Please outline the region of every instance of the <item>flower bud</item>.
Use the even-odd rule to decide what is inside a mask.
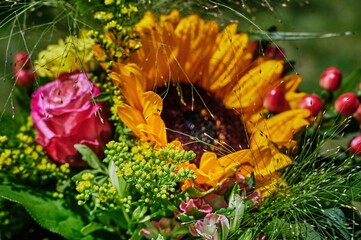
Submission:
[[[320,80],[320,86],[325,89],[329,91],[333,92],[338,90],[341,84],[342,79],[342,75],[340,70],[338,68],[334,67],[330,67],[324,71],[321,75]]]
[[[14,67],[13,69],[15,75],[19,70],[24,69],[28,70],[27,69],[31,68],[31,64],[29,56],[26,52],[22,51],[23,52],[18,52],[14,57]]]
[[[312,116],[316,116],[317,115],[319,111],[321,111],[323,107],[321,99],[316,95],[314,94],[310,94],[301,99],[299,106],[301,108],[308,109],[311,113]]]
[[[336,99],[335,104],[335,108],[342,116],[347,117],[352,115],[355,113],[359,106],[359,101],[356,94],[351,92],[349,92],[341,95]]]
[[[15,75],[15,80],[17,85],[24,88],[28,88],[32,86],[33,86],[34,82],[35,82],[35,78],[34,73],[31,72],[31,71],[24,69],[20,69]]]
[[[267,57],[279,59],[283,59],[285,55],[285,53],[283,49],[279,47],[270,45],[266,47],[264,51],[264,56]]]
[[[288,106],[287,102],[285,98],[285,92],[283,88],[279,87],[275,87],[267,94],[264,100],[264,107],[270,111],[271,112],[275,113],[279,113],[284,111],[287,110]]]
[[[349,147],[349,151],[357,155],[361,156],[361,134],[358,135],[351,140],[348,147]]]

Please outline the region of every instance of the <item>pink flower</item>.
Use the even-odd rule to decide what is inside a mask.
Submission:
[[[71,74],[64,74],[54,81],[47,84],[41,87],[32,95],[31,108],[31,116],[34,122],[36,133],[37,133],[36,142],[42,146],[53,160],[62,163],[68,163],[72,166],[86,165],[82,161],[80,155],[74,147],[75,144],[84,144],[93,150],[98,156],[102,155],[102,147],[111,139],[112,135],[111,126],[105,114],[105,110],[101,108],[101,104],[92,101],[101,91],[89,81],[86,74],[82,73],[73,73]]]
[[[185,234],[187,233],[187,229],[178,221],[173,218],[168,218],[164,217],[157,221],[153,221],[147,222],[145,223],[145,227],[140,230],[141,233],[143,233],[145,238],[150,239],[156,239],[160,235],[165,239],[176,239],[174,240],[182,239]]]
[[[185,202],[182,200],[180,204],[180,208],[182,212],[181,214],[184,214],[193,216],[197,219],[198,219],[205,216],[205,214],[212,212],[212,207],[208,204],[202,199],[190,199],[186,202]]]
[[[224,215],[212,213],[210,213],[205,216],[204,220],[198,220],[193,227],[190,227],[190,233],[194,236],[199,236],[205,239],[210,240],[218,240],[225,239],[227,238],[230,226],[228,220]]]

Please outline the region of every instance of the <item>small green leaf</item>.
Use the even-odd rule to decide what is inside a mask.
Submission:
[[[109,176],[113,185],[117,191],[120,197],[123,198],[126,196],[128,185],[122,176],[118,176],[117,171],[116,171],[118,167],[115,165],[113,161],[112,161],[109,166]]]
[[[104,226],[101,224],[94,222],[90,222],[89,224],[85,226],[81,229],[81,233],[84,235],[86,235],[90,234],[95,231],[102,229],[104,229]]]
[[[103,102],[111,100],[111,96],[110,94],[106,92],[103,92],[101,93],[96,97],[94,99],[95,102]]]
[[[46,196],[46,192],[40,195],[37,191],[33,190],[28,187],[13,185],[2,184],[0,187],[0,196],[11,201],[21,204],[29,213],[39,225],[55,233],[59,234],[68,239],[83,239],[84,235],[80,232],[85,223],[81,216],[82,208],[74,205],[64,199],[53,199]],[[86,239],[94,239],[90,236],[87,236]]]
[[[134,220],[138,220],[144,217],[144,214],[147,212],[148,208],[149,207],[143,206],[139,206],[133,211],[132,218]]]
[[[82,156],[82,159],[88,163],[93,169],[95,169],[99,170],[103,172],[106,172],[106,168],[100,161],[96,155],[90,148],[85,145],[81,144],[75,144],[74,146],[79,152]]]
[[[194,216],[183,214],[178,214],[177,217],[181,222],[186,223],[190,222],[194,222],[195,220]]]
[[[212,188],[207,191],[208,192],[203,192],[199,190],[193,186],[189,188],[184,192],[190,197],[195,198],[200,198],[205,196],[214,191],[214,189]]]

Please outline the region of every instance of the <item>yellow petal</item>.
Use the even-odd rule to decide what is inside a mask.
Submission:
[[[249,116],[261,110],[263,105],[263,97],[273,88],[280,85],[281,80],[279,78],[283,70],[283,66],[282,61],[276,60],[270,60],[266,61],[261,61],[259,65],[249,70],[237,83],[233,89],[233,92],[226,95],[223,101],[225,105],[229,108],[239,108],[243,109],[243,114]]]
[[[153,115],[157,115],[160,116],[163,106],[163,101],[161,97],[159,95],[152,91],[149,91],[142,94],[142,112],[145,120],[146,119],[147,119]]]
[[[308,118],[309,116],[309,111],[304,109],[294,109],[296,110],[291,110],[280,113],[274,116],[269,119],[263,119],[257,123],[257,126],[254,126],[254,132],[252,133],[251,144],[251,150],[260,146],[268,145],[269,141],[276,142],[284,142],[292,140],[295,133],[301,129],[309,124]]]

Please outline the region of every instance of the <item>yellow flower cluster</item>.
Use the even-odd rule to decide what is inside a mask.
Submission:
[[[94,43],[93,39],[91,39],[86,31],[81,31],[79,37],[73,36],[69,36],[64,39],[66,40],[60,39],[57,44],[49,45],[46,50],[41,51],[38,56],[38,58],[35,62],[35,69],[37,74],[42,77],[47,77],[54,78],[58,77],[61,73],[67,73],[75,71],[90,72],[96,68],[97,64],[94,58],[92,51],[92,47]]]
[[[63,180],[70,171],[68,164],[58,166],[54,163],[50,161],[43,151],[42,147],[34,142],[33,131],[32,127],[33,123],[29,116],[27,123],[20,128],[15,140],[17,143],[10,143],[6,136],[0,136],[0,171],[1,169],[0,179],[6,180],[25,181],[29,181],[35,184],[39,184],[43,182],[53,179]]]
[[[102,204],[106,204],[111,207],[118,205],[123,202],[119,197],[116,190],[110,181],[107,181],[101,184],[95,181],[95,177],[92,173],[86,172],[81,175],[80,180],[76,181],[76,189],[79,193],[76,197],[78,201],[78,205],[82,205],[92,197],[96,198],[100,201],[96,201],[98,205]]]

